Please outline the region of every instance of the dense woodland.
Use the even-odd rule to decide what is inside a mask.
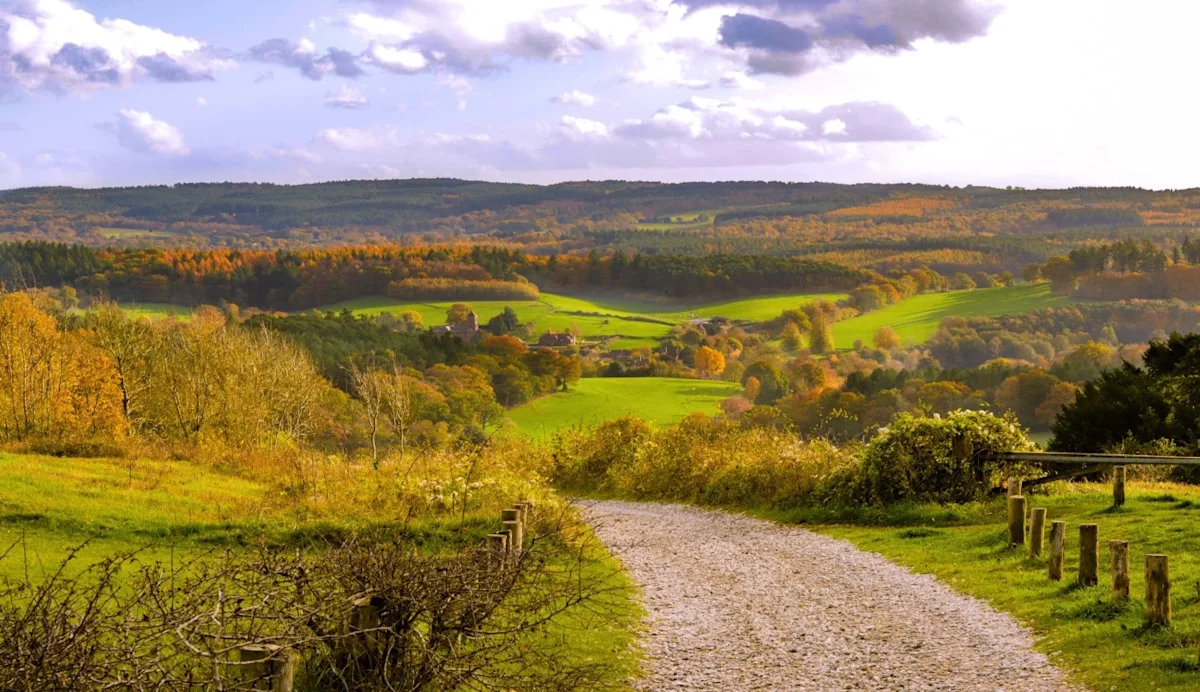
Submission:
[[[1200,219],[1200,191],[1151,191],[1133,188],[1092,188],[1037,190],[909,185],[850,185],[754,182],[669,184],[609,181],[539,186],[448,180],[406,180],[398,181],[350,181],[295,186],[225,183],[101,189],[35,188],[0,192],[0,239],[81,242],[95,247],[226,248],[273,250],[365,243],[464,245],[517,248],[534,255],[585,255],[591,251],[678,255],[745,254],[808,258],[881,271],[924,264],[941,271],[1013,271],[1096,242],[1129,239],[1150,241],[1168,252],[1183,254],[1183,240]]]

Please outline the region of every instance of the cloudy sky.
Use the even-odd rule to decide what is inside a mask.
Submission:
[[[609,178],[668,180],[774,179],[1050,186],[1087,185],[1200,186],[1194,35],[1200,3],[1177,0],[593,0],[0,0],[0,188],[58,184],[89,186],[235,180],[302,182],[334,179],[445,176],[535,182]]]

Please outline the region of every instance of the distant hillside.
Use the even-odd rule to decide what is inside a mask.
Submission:
[[[45,240],[103,246],[191,249],[220,247],[263,250],[374,244],[505,247],[538,255],[631,252],[660,255],[744,254],[798,257],[879,271],[925,266],[944,273],[1013,270],[1098,241],[1146,240],[1168,251],[1182,243],[1183,235],[1200,225],[1200,190],[1152,191],[1130,188],[1086,188],[1035,190],[920,185],[742,182],[672,184],[622,181],[573,182],[547,186],[441,179],[349,181],[301,185],[221,183],[98,189],[32,188],[0,192],[0,241]]]

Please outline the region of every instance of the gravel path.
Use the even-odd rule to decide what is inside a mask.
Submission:
[[[975,599],[957,593],[928,576],[918,575],[843,541],[747,517],[681,506],[617,502],[584,503],[585,513],[599,535],[642,587],[650,621],[646,644],[650,674],[637,685],[644,690],[868,690],[1040,691],[1081,689],[1067,684],[1043,654],[1031,651],[1032,635],[1008,616]]]

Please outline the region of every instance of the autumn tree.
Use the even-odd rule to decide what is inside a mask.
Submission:
[[[884,326],[877,331],[874,335],[872,341],[875,347],[889,352],[897,348],[901,345],[901,339],[894,329],[890,326]]]
[[[812,352],[818,354],[825,354],[832,353],[835,349],[835,347],[832,329],[824,312],[815,312],[811,317],[811,327],[809,347]]]
[[[132,420],[139,414],[146,391],[150,384],[154,337],[149,324],[144,320],[135,320],[114,303],[102,303],[89,312],[86,323],[85,340],[107,356],[115,369],[118,387],[120,391],[122,413],[126,419]]]
[[[708,346],[702,346],[697,351],[695,357],[695,364],[696,368],[703,376],[708,377],[719,375],[725,370],[726,362],[723,354],[719,351]]]
[[[446,324],[454,326],[465,325],[468,321],[470,316],[473,312],[473,308],[469,305],[464,303],[455,303],[447,310],[446,317]]]
[[[803,348],[803,338],[800,330],[795,323],[789,321],[784,328],[781,337],[781,345],[784,350],[793,352]]]
[[[1075,291],[1079,286],[1077,269],[1067,256],[1056,256],[1049,258],[1042,267],[1041,275],[1051,282],[1053,292],[1060,295],[1066,295]]]
[[[52,317],[35,306],[30,296],[24,293],[9,293],[0,297],[0,437],[21,440],[43,437],[112,436],[122,432],[125,426],[116,374],[111,361],[106,355],[75,335],[61,333]]]

